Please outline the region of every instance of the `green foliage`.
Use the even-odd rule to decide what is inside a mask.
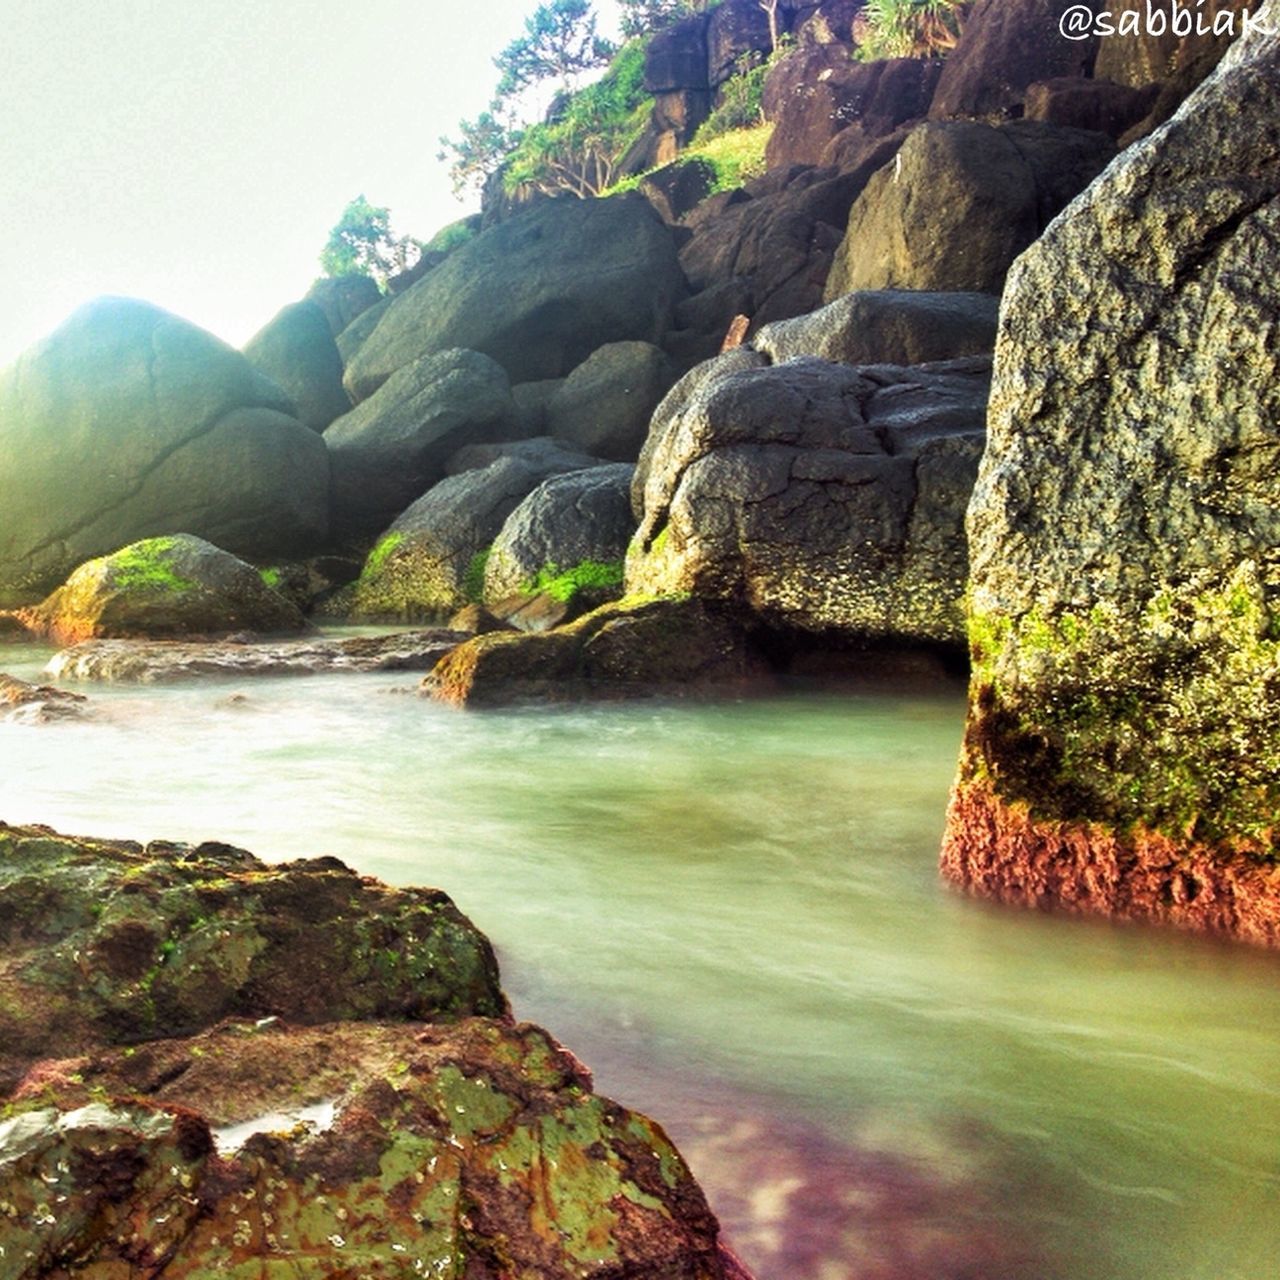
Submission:
[[[712,194],[735,189],[747,181],[764,173],[766,168],[766,148],[774,127],[771,123],[757,125],[722,134],[700,144],[696,143],[682,156],[682,161],[688,163],[704,162],[714,171],[710,188]]]
[[[605,589],[620,586],[624,579],[624,561],[601,562],[588,560],[581,562],[570,569],[562,571],[554,564],[546,566],[536,575],[522,586],[522,591],[528,595],[546,594],[562,603],[568,603],[581,591],[588,589]]]
[[[173,538],[153,538],[133,544],[111,557],[112,582],[116,588],[128,590],[148,590],[184,592],[195,588],[197,584],[177,573],[168,559],[175,545]]]
[[[423,245],[411,237],[396,237],[390,231],[390,213],[386,207],[372,206],[362,193],[349,203],[331,232],[319,258],[322,268],[328,277],[356,274],[368,276],[384,287],[389,277],[413,266],[421,256]]]
[[[901,57],[936,57],[949,52],[957,43],[972,4],[970,0],[868,0],[865,8],[855,21],[853,33],[857,49],[856,55],[862,62]]]
[[[492,547],[491,546],[478,551],[471,559],[463,576],[462,586],[465,599],[471,603],[479,603],[483,597],[485,572]]]
[[[459,121],[459,136],[456,140],[441,136],[437,161],[449,164],[449,174],[455,196],[461,197],[468,188],[480,189],[501,166],[506,157],[519,140],[521,134],[500,120],[496,103],[474,120]]]
[[[652,34],[693,13],[704,11],[713,6],[706,0],[617,0],[621,18],[621,29],[624,37],[631,38]]]
[[[467,217],[448,224],[439,230],[427,243],[425,247],[426,252],[450,253],[474,239],[478,234],[478,217]]]
[[[764,86],[770,72],[790,51],[792,42],[788,37],[782,37],[768,58],[760,61],[756,55],[744,55],[737,60],[735,72],[720,88],[717,105],[708,118],[699,128],[692,141],[695,148],[727,133],[760,125],[764,122],[763,105]]]
[[[273,567],[270,567],[259,570],[260,577],[264,584],[269,588],[274,589],[278,589],[282,582],[282,575],[280,569]]]
[[[634,40],[621,48],[604,77],[567,98],[553,120],[530,126],[521,135],[504,168],[504,184],[509,193],[531,188],[550,194],[566,191],[582,197],[602,195],[612,185],[619,161],[645,128],[652,101],[643,86],[644,44]]]
[[[501,75],[497,88],[498,97],[508,97],[547,79],[558,79],[566,88],[576,75],[607,63],[614,51],[613,46],[598,35],[595,15],[589,0],[546,0],[526,19],[524,34],[513,41],[493,60]]]

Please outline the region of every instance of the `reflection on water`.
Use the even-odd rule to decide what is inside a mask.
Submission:
[[[1280,1251],[1280,983],[1280,958],[1155,931],[1062,920],[967,902],[938,884],[934,863],[963,711],[960,693],[907,697],[802,694],[719,706],[657,705],[461,715],[413,697],[409,678],[393,675],[87,690],[98,715],[86,724],[0,725],[0,817],[94,835],[230,840],[272,859],[327,852],[388,880],[442,885],[496,942],[518,1014],[546,1023],[595,1068],[600,1088],[662,1119],[687,1154],[739,1247],[764,1280],[1273,1280]],[[37,654],[0,650],[0,669],[32,678]]]

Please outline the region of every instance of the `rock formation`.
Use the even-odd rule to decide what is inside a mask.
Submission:
[[[298,419],[315,431],[323,431],[334,419],[349,411],[350,401],[342,385],[343,362],[323,310],[315,302],[303,301],[284,308],[244,346],[244,354],[251,364],[282,388],[295,406]]]
[[[1016,265],[1004,302],[986,452],[968,520],[973,573],[970,633],[974,671],[964,754],[951,805],[942,867],[951,878],[981,893],[1007,900],[1160,921],[1280,946],[1280,896],[1274,830],[1280,799],[1278,658],[1280,491],[1277,487],[1280,357],[1273,337],[1280,238],[1280,39],[1257,32],[1239,45],[1169,124],[1125,153]]]

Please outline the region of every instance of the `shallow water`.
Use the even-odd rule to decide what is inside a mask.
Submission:
[[[596,1070],[598,1088],[662,1119],[687,1154],[735,1243],[763,1280],[1274,1280],[1280,1248],[1280,957],[1146,929],[1065,920],[970,902],[938,883],[935,859],[964,710],[959,690],[910,695],[795,692],[757,701],[460,714],[413,696],[413,678],[392,674],[111,689],[84,685],[98,712],[88,724],[0,725],[0,818],[93,835],[233,841],[271,860],[328,852],[389,881],[440,884],[496,943],[517,1014],[546,1024]],[[44,654],[0,646],[0,670],[32,678]]]

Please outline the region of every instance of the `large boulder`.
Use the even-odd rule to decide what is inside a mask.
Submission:
[[[1212,0],[1192,5],[1183,0],[1151,0],[1138,11],[1142,21],[1127,23],[1113,22],[1114,30],[1100,39],[1093,74],[1134,88],[1160,81],[1168,81],[1197,64],[1202,65],[1206,76],[1244,27],[1244,13],[1256,12],[1260,6],[1248,0]]]
[[[266,584],[258,569],[193,535],[180,534],[141,541],[78,567],[64,584],[28,614],[32,628],[62,644],[107,637],[151,637],[208,636],[243,631],[281,633],[305,630],[306,623],[296,604]]]
[[[1115,153],[1115,143],[1104,135],[1032,122],[1020,122],[998,127],[972,122],[932,122],[912,132],[892,162],[873,176],[850,212],[847,228],[825,286],[827,302],[847,292],[888,288],[999,293],[1012,260],[1039,236],[1055,215],[1104,168]]]
[[[678,593],[746,605],[773,628],[863,640],[957,645],[964,637],[963,602],[967,569],[962,521],[981,453],[990,361],[981,358],[912,368],[886,366],[852,367],[803,357],[774,367],[722,369],[678,400],[674,394],[654,418],[644,477],[642,523],[627,559],[627,592]]]
[[[0,970],[5,976],[5,999],[0,1002],[0,1093],[36,1058],[77,1054],[98,1046],[197,1032],[229,1016],[286,1018],[295,1024],[355,1019],[433,1019],[479,1014],[498,1017],[506,1010],[491,946],[443,892],[431,889],[390,889],[327,857],[269,867],[247,852],[220,844],[133,843],[60,836],[46,828],[0,826]]]
[[[723,696],[769,680],[768,668],[731,609],[694,599],[650,599],[610,603],[561,628],[537,633],[493,632],[467,640],[444,658],[423,681],[424,692],[456,706],[487,707],[530,701],[604,700],[650,696]]]
[[[314,282],[305,298],[319,306],[326,316],[332,336],[336,338],[362,314],[383,300],[381,292],[372,278],[357,274],[323,278]]]
[[[645,440],[651,413],[675,381],[675,369],[665,353],[651,343],[623,342],[603,345],[571,373],[548,401],[546,416],[548,434],[595,456],[613,461],[634,462]]]
[[[288,397],[238,353],[206,332],[147,303],[109,297],[86,305],[0,376],[0,604],[38,600],[80,563],[141,538],[187,531],[253,560],[307,552],[324,539],[328,532],[329,464],[323,440],[296,420]]]
[[[629,502],[633,467],[627,464],[615,464],[558,475],[543,482],[512,512],[492,546],[485,568],[483,596],[492,605],[519,593],[534,594],[545,591],[564,596],[566,601],[584,590],[621,586],[624,556],[636,525]]]
[[[303,301],[284,308],[244,346],[244,354],[251,364],[284,390],[296,407],[298,419],[314,430],[321,431],[351,407],[342,383],[343,363],[324,312],[313,302]]]
[[[989,444],[969,516],[973,576],[970,633],[974,670],[964,751],[950,812],[942,866],[959,883],[1000,899],[1160,921],[1280,946],[1276,816],[1280,809],[1279,565],[1280,519],[1280,351],[1275,340],[1280,268],[1280,38],[1258,31],[1233,48],[1216,73],[1162,130],[1127,150],[1016,265],[1005,296],[989,424]],[[1275,0],[1261,14],[1274,31],[1280,16]]]
[[[854,61],[849,45],[817,44],[794,50],[771,69],[764,87],[763,112],[774,125],[765,154],[770,167],[798,163],[821,164],[828,144],[841,131],[857,123],[867,138],[889,135],[904,124],[926,116],[942,64],[933,60],[907,58],[864,62]]]
[[[513,383],[565,376],[602,343],[632,339],[658,342],[668,327],[673,306],[685,289],[671,233],[644,198],[637,195],[603,200],[555,199],[497,224],[452,253],[446,261],[394,301],[347,366],[346,384],[356,402],[367,398],[395,372],[421,356],[457,346],[486,353],[504,367]]]
[[[1023,115],[1026,119],[1105,133],[1120,140],[1148,117],[1160,96],[1161,88],[1157,83],[1136,89],[1106,80],[1063,77],[1035,83],[1026,90]]]
[[[966,21],[961,38],[945,63],[929,113],[932,119],[1007,120],[1022,117],[1027,88],[1037,81],[1066,76],[1084,77],[1090,71],[1099,42],[1095,35],[1083,40],[1068,39],[1060,28],[1065,14],[1085,8],[1075,0],[978,0]]]
[[[600,460],[552,446],[537,453],[506,454],[487,466],[447,477],[409,507],[377,541],[353,590],[352,617],[440,621],[464,604],[480,599],[487,553],[506,520],[523,499],[549,476],[598,465]]]
[[[420,357],[399,370],[372,395],[330,426],[325,434],[332,470],[333,524],[338,537],[367,536],[385,525],[444,476],[446,459],[465,444],[503,439],[512,434],[518,417],[506,373],[492,359],[475,351],[452,349]]]
[[[389,295],[357,315],[337,336],[335,342],[344,368],[353,359],[356,352],[376,327],[393,300]],[[350,403],[349,396],[347,402],[349,407]]]
[[[941,293],[900,290],[849,293],[807,315],[766,325],[752,338],[752,346],[776,363],[802,355],[854,365],[879,363],[913,365],[987,353],[994,350],[999,300],[987,293]]]

